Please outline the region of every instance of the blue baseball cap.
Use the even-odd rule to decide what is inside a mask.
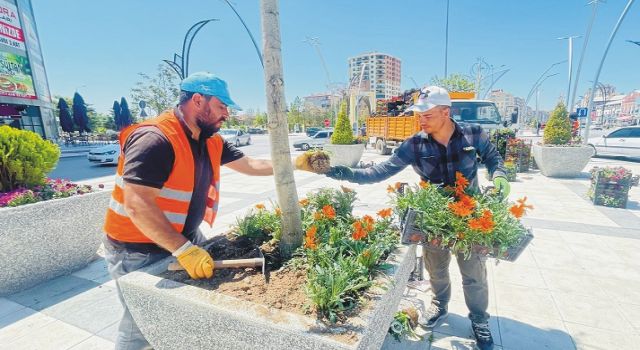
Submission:
[[[180,89],[183,91],[198,93],[204,95],[213,96],[217,98],[228,107],[241,111],[241,107],[236,104],[230,97],[226,82],[212,74],[207,72],[197,72],[190,75],[181,82]]]

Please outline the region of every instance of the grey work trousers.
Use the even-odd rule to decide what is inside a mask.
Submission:
[[[487,322],[489,318],[487,311],[488,305],[488,288],[486,266],[486,258],[473,253],[466,261],[463,254],[456,254],[457,262],[462,276],[464,297],[467,306],[470,312],[468,316],[472,322]],[[429,274],[432,291],[435,294],[433,303],[446,309],[451,297],[451,285],[449,273],[449,266],[451,258],[451,252],[431,247],[425,246],[423,256],[426,268]]]
[[[169,256],[170,252],[163,250],[155,250],[151,252],[141,252],[114,246],[106,237],[103,240],[105,248],[105,258],[110,275],[116,282],[118,296],[124,309],[124,313],[119,325],[118,332],[118,336],[115,345],[115,350],[147,350],[152,348],[141,332],[134,320],[123,298],[121,290],[118,282],[118,278]],[[201,244],[205,239],[201,232],[197,231],[192,240],[193,244]]]

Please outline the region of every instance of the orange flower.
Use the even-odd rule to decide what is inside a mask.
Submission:
[[[526,212],[527,209],[533,209],[533,206],[531,205],[526,204],[526,201],[527,197],[525,196],[524,198],[517,200],[517,204],[515,204],[509,209],[513,216],[517,218],[521,218]]]
[[[456,187],[460,187],[463,189],[464,189],[469,185],[469,181],[463,176],[461,172],[456,172],[456,183],[455,181]]]
[[[402,183],[400,182],[396,182],[394,185],[395,190],[398,191],[401,189],[402,185]]]
[[[316,226],[311,226],[306,232],[304,247],[308,249],[316,250],[317,246],[317,242],[316,238],[317,228]]]
[[[384,219],[385,218],[390,217],[392,214],[393,210],[392,208],[389,208],[381,210],[376,214],[379,216]]]
[[[472,197],[465,194],[461,194],[458,202],[450,203],[448,205],[451,211],[458,216],[465,217],[471,215],[474,211],[476,203]]]
[[[369,258],[371,255],[370,249],[369,251],[368,249],[366,250],[362,253],[363,258]]]
[[[356,221],[353,223],[354,231],[351,237],[355,240],[360,240],[366,237],[367,233],[363,227],[363,225],[361,221]]]
[[[374,229],[373,228],[375,221],[372,216],[366,215],[363,217],[363,221],[365,224],[365,230],[369,232],[370,232]]]
[[[473,213],[473,209],[474,208],[465,206],[464,203],[460,202],[456,202],[452,203],[449,203],[448,206],[451,211],[456,215],[460,217],[466,217],[472,214]]]
[[[305,207],[309,204],[309,200],[305,198],[305,199],[300,200],[299,203],[301,206]]]
[[[424,189],[428,188],[430,185],[430,183],[422,180],[421,182],[420,180],[419,186]]]
[[[314,220],[321,220],[322,218],[322,214],[319,212],[314,212],[313,216]]]
[[[323,214],[329,219],[335,219],[336,213],[335,214],[335,209],[330,205],[325,205],[322,209]]]
[[[259,209],[257,210],[261,210],[265,209],[265,205],[263,204],[258,204],[254,206],[256,207],[255,208]]]
[[[481,231],[486,233],[490,233],[494,229],[495,225],[493,218],[492,212],[489,210],[485,210],[481,218],[473,219],[469,220],[469,229]]]
[[[277,216],[281,216],[282,214],[282,212],[280,208],[278,206],[275,210],[275,215]]]
[[[391,185],[388,185],[387,190],[388,193],[392,193],[396,191],[395,190]]]
[[[463,232],[459,232],[457,233],[457,237],[459,240],[463,240],[465,238],[465,234]]]

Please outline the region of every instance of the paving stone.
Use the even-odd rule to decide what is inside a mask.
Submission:
[[[55,319],[29,308],[24,308],[0,318],[0,344],[6,344],[19,338],[30,334],[33,332],[40,332],[41,329],[45,329],[47,325],[56,321]],[[48,333],[49,329],[47,327],[44,333]]]
[[[618,332],[600,329],[569,322],[565,322],[565,326],[572,337],[576,345],[579,350],[598,350],[621,349],[637,349],[640,342],[640,337],[639,337],[628,332]]]
[[[67,324],[58,320],[47,325],[47,332],[32,332],[13,341],[7,344],[8,348],[19,349],[68,349],[78,344],[91,337],[92,334],[73,326]]]
[[[98,336],[93,336],[72,347],[68,350],[110,350],[114,349],[114,343],[106,340]]]
[[[19,310],[25,308],[25,306],[14,302],[9,300],[5,298],[0,298],[0,318]]]
[[[63,301],[81,293],[99,285],[98,283],[81,278],[67,275],[40,284],[27,290],[7,296],[7,299],[34,309],[39,311]]]

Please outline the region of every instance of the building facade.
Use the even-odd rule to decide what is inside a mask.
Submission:
[[[349,73],[349,80],[359,84],[361,80],[360,91],[374,91],[376,99],[388,99],[402,94],[400,89],[401,81],[401,60],[395,57],[386,54],[375,52],[362,54],[348,59]]]
[[[496,90],[492,90],[487,98],[496,104],[500,114],[504,118],[508,118],[517,110],[520,115],[525,118],[520,121],[524,122],[528,122],[527,118],[535,117],[532,109],[528,107],[525,107],[525,100],[501,89]],[[540,114],[537,119],[542,120]]]
[[[48,139],[56,139],[58,135],[58,127],[53,109],[46,73],[33,11],[30,0],[0,0],[0,124],[33,131]]]

